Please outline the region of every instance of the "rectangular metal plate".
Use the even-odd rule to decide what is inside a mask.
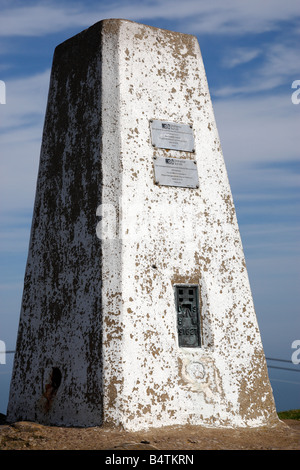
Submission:
[[[170,158],[159,157],[154,159],[155,183],[160,185],[169,186],[175,186],[189,188],[199,188],[199,183],[198,172],[196,162],[193,160]]]
[[[159,148],[176,150],[190,152],[194,152],[194,139],[193,130],[190,125],[170,122],[164,121],[154,120],[150,122],[151,128],[152,146]]]
[[[177,315],[177,326],[179,347],[201,347],[200,328],[200,316],[198,294],[199,296],[198,286],[183,285],[175,286],[175,296]]]

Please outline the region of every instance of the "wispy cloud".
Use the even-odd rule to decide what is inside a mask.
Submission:
[[[10,132],[21,126],[27,126],[27,137],[30,134],[29,128],[34,122],[39,121],[44,116],[48,90],[50,75],[50,70],[45,70],[43,72],[18,79],[11,79],[6,81],[6,105],[0,109],[0,115],[1,131]],[[11,140],[11,135],[7,134],[5,139]],[[2,143],[4,142],[2,137]]]
[[[197,33],[230,34],[251,34],[259,32],[275,30],[279,21],[292,21],[296,18],[297,0],[271,0],[244,2],[216,0],[209,2],[199,2],[199,0],[160,0],[144,3],[126,0],[109,3],[100,0],[97,5],[93,4],[76,2],[59,2],[54,0],[45,2],[35,1],[25,6],[19,2],[15,2],[15,6],[11,7],[11,3],[2,0],[2,11],[0,21],[0,36],[40,36],[64,30],[70,28],[90,25],[102,19],[109,18],[123,18],[135,20],[149,20],[160,18],[170,20],[175,20]]]
[[[244,64],[250,62],[262,54],[262,52],[260,49],[238,48],[231,52],[230,56],[223,59],[222,64],[225,68],[233,68],[242,64]]]
[[[299,162],[299,106],[291,103],[291,81],[299,78],[299,0],[254,0],[250,2],[231,0],[119,0],[27,0],[0,0],[0,31],[1,79],[6,81],[7,105],[0,105],[0,199],[1,219],[0,252],[3,269],[0,279],[1,308],[0,317],[1,334],[7,345],[15,343],[24,272],[28,246],[49,80],[53,46],[104,18],[122,18],[199,36],[200,49],[208,56],[210,85],[218,128],[235,204],[260,326],[264,342],[276,355],[290,347],[290,332],[295,333],[299,315],[299,176],[295,162]],[[13,73],[23,75],[22,79],[14,77]]]
[[[288,162],[292,160],[299,160],[299,108],[292,104],[290,96],[292,91],[287,85],[286,93],[263,96],[241,97],[237,99],[231,96],[224,99],[214,100],[215,113],[225,158],[232,168],[242,164],[244,168],[270,162]]]
[[[6,230],[1,232],[0,237],[0,254],[6,254],[11,252],[15,254],[16,253],[22,253],[26,252],[28,248],[30,231],[29,228],[31,224],[31,218],[28,220],[26,228],[22,229],[18,228],[17,225],[18,221],[17,214],[15,214],[15,222],[13,226]]]
[[[221,0],[217,0],[207,3],[202,2],[194,6],[194,14],[190,22],[190,27],[196,34],[211,33],[215,35],[221,34],[242,35],[250,35],[277,30],[280,22],[289,21],[295,21],[299,14],[297,16],[297,0],[287,0],[285,3],[280,0],[266,0],[262,2],[258,0],[253,0],[250,2],[238,2],[235,0],[229,0],[225,2]],[[197,2],[183,2],[184,7],[189,3],[199,3]]]
[[[260,64],[255,68],[251,68],[251,76],[248,71],[243,74],[241,78],[241,85],[231,85],[222,87],[214,91],[215,96],[224,97],[232,95],[250,94],[274,89],[290,81],[299,77],[300,63],[296,37],[293,42],[283,44],[277,43],[267,44],[259,50],[250,51],[246,48],[244,50],[240,47],[228,62],[228,66],[233,67],[242,63],[245,63],[259,56],[263,59]]]
[[[33,203],[43,126],[49,84],[50,70],[20,79],[7,80],[6,84],[7,104],[0,107],[1,148],[0,171],[0,189],[1,211],[14,211],[23,208],[32,207]]]

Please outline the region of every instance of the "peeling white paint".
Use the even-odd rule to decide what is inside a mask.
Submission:
[[[29,397],[21,381],[27,380],[21,361],[22,353],[16,359],[9,409],[11,417],[24,416],[57,424],[86,426],[105,423],[131,430],[170,425],[195,424],[209,426],[256,426],[274,423],[277,418],[249,284],[235,212],[198,42],[195,37],[154,28],[124,20],[105,20],[90,31],[97,31],[101,52],[85,72],[90,98],[85,112],[89,116],[87,140],[93,139],[90,147],[96,161],[101,147],[101,171],[95,162],[94,172],[98,172],[99,196],[91,200],[89,174],[83,171],[82,182],[90,208],[94,215],[94,234],[86,230],[90,220],[83,209],[74,221],[71,238],[74,250],[65,250],[65,244],[71,243],[67,225],[61,224],[61,263],[67,263],[60,273],[60,289],[73,284],[82,285],[67,302],[73,307],[64,313],[64,320],[55,320],[56,334],[51,333],[46,346],[55,350],[64,372],[63,379],[48,415],[37,410],[36,397]],[[178,344],[174,290],[175,283],[198,284],[200,289],[202,348],[179,348]],[[199,189],[159,186],[154,183],[153,157],[196,159],[199,175]],[[150,119],[193,125],[195,153],[154,149],[151,143]],[[76,78],[70,73],[67,98],[70,128],[61,147],[65,155],[71,154],[81,141],[78,119],[80,97],[71,100]],[[70,187],[79,170],[73,162],[69,170],[66,158],[61,190],[66,203],[72,205]],[[32,317],[23,310],[24,337],[36,336],[40,319],[38,311]],[[48,106],[49,120],[63,112],[55,100],[60,83],[55,81],[54,72]],[[31,380],[36,381],[41,373],[41,364],[27,352]],[[80,41],[86,46],[90,34],[88,30],[64,45],[70,55]],[[46,167],[41,169],[39,197],[43,198],[42,183],[52,178]],[[92,372],[96,378],[92,383],[94,397],[99,394],[101,401],[89,400],[88,381]],[[81,270],[71,268],[81,262],[76,256],[83,246],[85,251]],[[45,355],[46,344],[42,338],[36,347],[41,358]],[[111,216],[111,224],[107,229],[107,220],[99,220],[106,208]],[[101,105],[92,98],[94,87],[101,91]],[[33,243],[30,255],[34,267],[36,262]],[[80,164],[85,168],[85,155],[80,153]],[[56,295],[50,280],[49,296]],[[95,309],[97,295],[100,299],[98,315]],[[101,113],[99,135],[95,134]],[[44,150],[49,136],[44,134]],[[42,230],[47,230],[41,218]],[[87,256],[92,258],[90,269]],[[59,139],[61,130],[55,129]],[[24,410],[26,400],[29,411]]]

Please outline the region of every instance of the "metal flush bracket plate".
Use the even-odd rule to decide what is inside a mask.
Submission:
[[[190,347],[192,348],[201,347],[200,322],[199,299],[199,290],[198,286],[192,285],[175,285],[175,299],[177,315],[177,326],[179,347]]]
[[[174,186],[188,188],[199,188],[199,180],[197,166],[196,161],[192,160],[172,158],[156,157],[158,158],[154,158],[154,162],[155,184],[166,186]]]
[[[152,146],[159,148],[183,151],[190,152],[194,152],[195,150],[193,129],[190,125],[157,120],[151,120],[150,123],[152,143]]]

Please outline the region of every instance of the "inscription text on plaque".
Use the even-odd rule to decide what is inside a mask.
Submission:
[[[175,298],[177,314],[177,326],[179,347],[201,347],[200,328],[199,295],[198,286],[192,285],[175,285]]]
[[[184,159],[170,158],[158,157],[160,158],[154,158],[155,183],[160,185],[169,186],[175,186],[189,188],[199,188],[199,182],[197,166],[196,161]]]
[[[150,121],[152,142],[152,146],[159,148],[176,150],[190,152],[194,152],[194,139],[193,130],[191,126],[187,124],[176,123],[156,120]]]

